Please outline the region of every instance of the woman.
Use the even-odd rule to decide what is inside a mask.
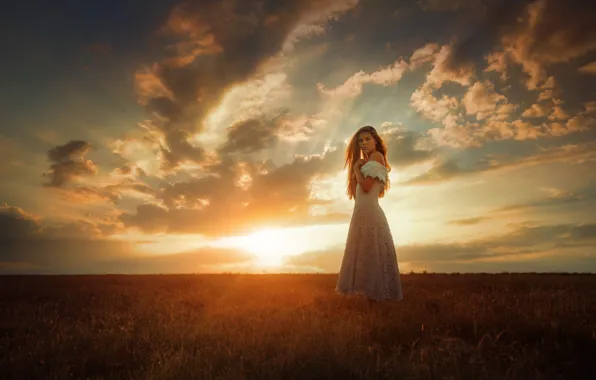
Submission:
[[[378,201],[389,187],[388,173],[390,169],[387,159],[387,150],[386,145],[373,127],[366,126],[359,129],[352,138],[345,153],[345,167],[349,167],[347,191],[349,199],[355,199],[355,203],[335,292],[343,294],[363,294],[369,299],[369,305],[382,300],[399,300],[403,297],[396,252],[391,232],[385,215]]]

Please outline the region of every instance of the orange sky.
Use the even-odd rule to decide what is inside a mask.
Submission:
[[[262,272],[338,272],[353,204],[346,195],[343,156],[347,140],[360,125],[374,124],[388,144],[392,188],[381,202],[392,228],[402,272],[425,270],[441,272],[556,271],[596,271],[596,37],[589,14],[594,6],[583,2],[477,0],[469,2],[424,0],[407,2],[340,0],[265,1],[263,8],[251,0],[240,5],[228,2],[162,2],[122,8],[114,19],[115,3],[60,10],[41,3],[35,16],[17,7],[11,25],[6,91],[1,100],[8,110],[0,132],[0,273],[166,273],[239,271]],[[62,27],[47,32],[46,23]]]

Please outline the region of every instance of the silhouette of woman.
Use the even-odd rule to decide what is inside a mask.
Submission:
[[[390,187],[388,173],[391,169],[387,161],[387,147],[373,126],[364,126],[354,134],[345,152],[345,167],[349,168],[348,172],[347,191],[349,199],[355,199],[354,207],[335,291],[345,295],[362,294],[366,296],[371,307],[376,301],[389,300],[401,300],[403,296],[396,253],[392,235],[385,214],[378,201]]]

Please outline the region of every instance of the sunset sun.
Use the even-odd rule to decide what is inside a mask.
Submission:
[[[254,256],[254,264],[258,266],[276,267],[280,267],[284,265],[284,259],[290,256],[295,256],[314,249],[319,249],[324,246],[320,234],[315,234],[312,227],[299,227],[295,228],[264,228],[243,236],[232,236],[219,239],[209,245],[216,248],[239,249],[244,251]]]
[[[282,265],[284,256],[284,248],[286,248],[283,235],[272,229],[264,229],[240,238],[240,243],[242,248],[256,257],[258,265],[271,266],[278,266]]]

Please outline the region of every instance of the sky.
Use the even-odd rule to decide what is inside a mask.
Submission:
[[[338,273],[354,202],[347,198],[344,153],[348,139],[360,126],[374,125],[388,145],[391,187],[380,203],[390,223],[401,272],[596,272],[596,30],[593,25],[594,4],[585,1],[525,0],[260,0],[144,1],[130,0],[95,2],[18,2],[2,15],[0,121],[0,274],[287,272]]]

